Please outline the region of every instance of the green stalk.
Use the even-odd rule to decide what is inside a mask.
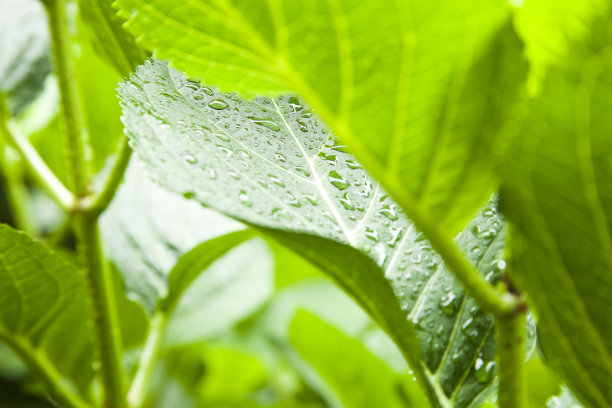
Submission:
[[[4,100],[0,96],[0,131],[4,140],[19,153],[31,172],[38,182],[54,201],[65,211],[70,211],[75,204],[75,200],[73,195],[56,176],[47,165],[27,138],[23,136],[15,125],[8,117]]]
[[[147,389],[154,371],[159,355],[168,318],[168,314],[161,312],[157,312],[151,320],[150,328],[146,343],[141,354],[138,369],[128,393],[128,400],[130,407],[137,408],[141,407],[145,400]]]
[[[116,154],[116,158],[110,173],[104,184],[103,188],[97,196],[91,198],[90,204],[84,203],[85,210],[92,214],[100,214],[105,210],[112,200],[122,180],[130,159],[132,151],[128,142],[128,138],[124,136],[121,141],[119,148]]]
[[[526,357],[525,353],[526,335],[525,331],[526,317],[526,310],[522,309],[511,315],[497,318],[498,332],[498,358],[499,368],[498,372],[499,382],[498,398],[499,408],[527,408],[525,376],[525,363]]]
[[[104,406],[110,408],[124,408],[126,404],[125,386],[121,361],[122,351],[120,329],[111,274],[102,252],[97,222],[97,214],[77,213],[72,214],[77,235],[80,256],[85,266],[93,309],[94,334],[100,358],[101,374],[104,391]],[[85,136],[84,117],[76,80],[66,12],[66,0],[45,0],[52,40],[55,71],[58,78],[65,129],[68,171],[73,191],[78,200],[86,199],[91,193],[91,174],[86,154],[87,148]]]

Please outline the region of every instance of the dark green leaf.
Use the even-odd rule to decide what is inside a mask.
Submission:
[[[93,376],[93,358],[92,337],[89,321],[89,305],[87,301],[87,291],[84,278],[75,265],[22,233],[0,224],[0,309],[0,339],[8,344],[28,363],[30,368],[37,373],[46,372],[46,378],[53,377],[55,382],[68,389],[86,396]]]

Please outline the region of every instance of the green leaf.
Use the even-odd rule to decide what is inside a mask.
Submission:
[[[0,316],[0,339],[7,344],[28,364],[29,368],[46,381],[49,392],[62,403],[78,400],[76,396],[68,397],[69,393],[88,395],[89,386],[94,374],[92,338],[89,321],[90,314],[85,280],[75,265],[22,233],[4,225],[0,225]],[[78,402],[73,406],[82,407]]]
[[[608,50],[612,35],[609,28],[612,20],[609,16],[592,23],[593,36],[574,44],[565,63],[550,69],[539,96],[529,101],[523,112],[523,121],[512,123],[516,135],[505,151],[506,160],[501,169],[504,176],[504,187],[502,191],[502,208],[515,226],[511,239],[512,261],[510,274],[520,288],[526,291],[539,319],[539,340],[549,363],[561,376],[577,397],[588,407],[612,406],[612,391],[608,381],[612,376],[612,323],[606,312],[612,308],[612,184],[612,168],[610,159],[612,155],[611,120],[609,113],[612,93],[612,59]]]
[[[584,408],[576,399],[567,388],[563,387],[561,394],[559,396],[553,397],[547,401],[546,408]]]
[[[348,336],[333,326],[314,315],[300,309],[291,322],[290,331],[290,338],[291,344],[308,365],[314,369],[325,383],[329,386],[339,402],[331,405],[349,408],[361,408],[378,406],[392,408],[424,406],[427,402],[422,399],[413,401],[403,388],[406,382],[411,381],[410,376],[398,376],[382,361],[374,355],[358,340]],[[321,338],[326,340],[321,342],[313,342],[312,338]]]
[[[493,382],[491,362],[495,349],[491,318],[482,313],[442,264],[441,259],[385,192],[335,139],[314,112],[295,97],[261,98],[248,102],[230,94],[221,94],[187,80],[179,73],[157,61],[139,68],[131,80],[120,87],[124,112],[123,119],[136,151],[160,184],[221,212],[254,226],[300,254],[331,276],[384,328],[408,356],[414,371],[427,370],[427,383],[438,404],[449,406],[451,398],[460,406],[467,406]],[[504,237],[503,223],[492,207],[484,210],[458,239],[458,244],[481,273],[494,282],[502,260]],[[406,320],[414,320],[420,333],[423,355],[415,348],[411,326],[406,325]],[[414,359],[424,359],[423,366]]]
[[[606,12],[609,7],[609,2],[605,0],[558,1],[550,0],[529,0],[515,9],[515,26],[525,45],[525,54],[531,65],[529,83],[529,88],[533,94],[539,92],[541,83],[549,66],[561,63],[566,59],[571,43],[577,40],[587,37],[590,33],[590,24],[594,18]]]
[[[139,160],[132,160],[127,170],[124,180],[111,204],[101,217],[101,231],[107,254],[122,274],[128,295],[143,305],[149,314],[154,314],[158,301],[168,295],[168,278],[172,269],[183,254],[202,242],[241,228],[239,224],[204,208],[200,205],[161,188],[147,178]]]
[[[136,44],[134,37],[124,30],[122,26],[124,22],[116,13],[116,12],[111,6],[113,0],[78,0],[80,13],[87,26],[92,41],[96,49],[100,54],[122,77],[133,71],[139,65],[143,63],[147,56],[145,52]]]
[[[161,310],[167,313],[172,311],[178,302],[183,293],[199,275],[203,271],[210,267],[214,262],[223,256],[229,251],[253,237],[254,235],[252,230],[247,229],[237,231],[220,236],[201,243],[179,258],[179,260],[170,272],[168,279],[168,294],[162,301],[162,305],[158,306]]]
[[[296,2],[287,0],[274,2],[191,0],[179,8],[170,0],[118,0],[116,4],[127,21],[126,27],[160,58],[169,60],[172,65],[225,91],[237,91],[247,96],[296,93],[310,103],[363,164],[382,184],[415,221],[440,224],[446,234],[455,235],[495,189],[496,181],[490,166],[491,147],[504,114],[523,78],[520,47],[509,26],[510,6],[505,0],[386,2],[374,0],[357,2],[345,0]]]
[[[22,111],[38,94],[42,88],[45,79],[50,72],[49,49],[49,37],[45,12],[44,8],[40,2],[35,0],[24,0],[17,2],[10,0],[0,0],[0,7],[0,56],[0,94],[9,94],[9,108],[14,114]]]

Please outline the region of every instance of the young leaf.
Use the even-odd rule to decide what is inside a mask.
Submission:
[[[292,1],[266,2],[192,0],[179,7],[171,0],[118,0],[116,4],[127,21],[126,27],[161,58],[225,91],[236,91],[248,95],[297,93],[310,103],[364,165],[416,221],[444,226],[444,232],[454,235],[486,200],[496,187],[490,164],[491,145],[504,114],[522,80],[521,50],[509,26],[509,4],[503,0],[388,2],[373,0],[354,2],[345,0],[296,2]]]
[[[424,406],[428,402],[421,400],[414,401],[410,399],[421,395],[405,395],[404,382],[412,381],[408,376],[400,376],[394,373],[387,365],[368,350],[361,341],[348,336],[338,329],[322,320],[315,315],[299,309],[291,322],[290,329],[290,343],[307,365],[314,369],[339,400],[339,404],[329,404],[333,406],[342,406],[346,408],[356,408],[380,406],[387,408],[395,408]],[[325,342],[313,342],[312,338],[324,338]],[[329,360],[333,360],[336,364],[330,364]]]
[[[76,407],[87,407],[81,396],[88,395],[89,386],[94,374],[92,338],[89,322],[89,305],[87,301],[85,280],[75,265],[22,233],[5,225],[0,225],[0,307],[0,339],[11,347],[46,384],[50,393],[60,403]]]
[[[612,390],[608,381],[612,376],[612,323],[606,312],[612,308],[612,191],[610,158],[612,154],[611,121],[608,108],[612,102],[612,59],[608,50],[612,35],[609,29],[611,20],[609,16],[593,23],[593,36],[573,45],[565,63],[550,69],[539,96],[526,105],[523,122],[515,124],[516,136],[508,146],[503,167],[504,185],[502,192],[502,207],[516,227],[511,240],[513,259],[510,271],[518,286],[526,291],[539,317],[539,332],[540,342],[549,362],[560,374],[577,397],[588,407],[612,406]]]
[[[248,101],[195,84],[159,61],[140,67],[131,80],[119,87],[125,114],[123,119],[136,151],[162,185],[260,229],[310,260],[331,276],[358,301],[391,336],[412,361],[414,371],[422,368],[414,359],[424,359],[431,393],[440,405],[467,406],[493,382],[492,363],[495,345],[489,317],[482,313],[442,264],[440,258],[398,207],[353,157],[344,151],[313,111],[295,97],[263,98]],[[501,264],[504,237],[503,223],[492,208],[487,208],[458,239],[459,245],[482,274],[493,280]],[[423,355],[416,351],[411,339],[411,328],[406,328],[406,315],[419,326]],[[383,277],[380,266],[393,287],[397,300]],[[397,310],[398,300],[404,313]]]
[[[108,255],[121,272],[129,295],[139,301],[151,315],[155,312],[158,301],[168,295],[168,275],[181,256],[202,242],[241,228],[240,224],[209,210],[194,202],[166,191],[148,179],[139,160],[132,160],[126,172],[125,179],[112,203],[101,217],[101,232]]]
[[[132,71],[139,65],[143,63],[147,56],[145,52],[136,44],[134,37],[124,30],[122,26],[124,22],[120,17],[116,15],[116,11],[111,7],[112,0],[78,0],[80,12],[84,21],[87,23],[87,27],[97,51],[101,54],[106,61],[112,65],[121,76],[125,76]]]

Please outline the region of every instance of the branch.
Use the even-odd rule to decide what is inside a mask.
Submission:
[[[499,383],[498,398],[499,408],[527,408],[526,397],[525,375],[524,371],[526,357],[525,352],[526,336],[525,332],[526,316],[526,309],[524,308],[519,310],[513,315],[497,318],[498,332],[498,357],[499,367],[498,371]]]
[[[104,390],[105,406],[116,408],[126,407],[125,389],[122,365],[122,349],[120,328],[111,274],[102,252],[97,222],[97,215],[75,212],[71,214],[75,222],[80,256],[86,268],[87,277],[93,309],[93,321],[95,337],[100,358],[102,383]],[[60,91],[65,129],[65,135],[67,151],[67,169],[75,196],[80,200],[87,198],[91,192],[91,175],[86,153],[87,149],[82,104],[77,86],[66,12],[66,0],[43,0],[47,12],[52,40],[53,58]]]

